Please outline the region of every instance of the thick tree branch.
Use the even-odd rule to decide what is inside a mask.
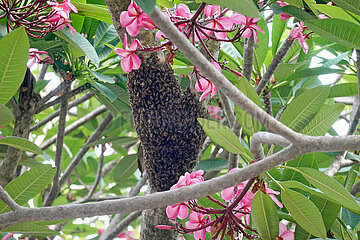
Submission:
[[[254,40],[252,35],[250,38],[245,39],[244,53],[243,56],[243,74],[249,81],[250,83],[251,79],[252,72],[254,57]]]
[[[68,100],[69,99],[65,98],[60,107],[60,111],[58,129],[58,133],[56,139],[56,143],[55,162],[56,172],[53,179],[53,184],[51,188],[49,193],[46,198],[43,205],[46,206],[51,206],[53,202],[56,198],[59,191],[59,181],[61,169],[61,160],[63,149],[64,140],[65,134],[66,118],[68,110]],[[64,84],[65,82],[65,87],[63,91],[63,95],[66,97],[69,91],[71,85],[71,81],[66,81],[65,79]]]
[[[3,188],[4,187],[0,186],[0,197],[3,202],[11,209],[14,211],[17,211],[21,209],[21,205],[20,207],[11,197]]]
[[[266,132],[257,132],[252,136],[250,146],[250,150],[253,156],[255,161],[261,160],[261,159],[265,158],[264,151],[262,146],[262,142],[263,143],[271,145],[274,145],[287,147],[291,144],[289,141],[282,137],[278,135]]]
[[[60,114],[60,110],[58,110],[48,116],[38,123],[34,125],[30,128],[30,132],[33,131],[34,131],[45,125],[45,124],[49,122]],[[93,92],[88,92],[79,98],[74,100],[69,103],[68,108],[69,110],[74,107],[81,104],[82,103],[91,98],[95,95]]]
[[[283,43],[274,57],[261,80],[255,89],[258,95],[260,95],[263,91],[270,80],[275,71],[291,47],[293,43],[294,40],[292,40],[290,34],[284,41]]]
[[[238,183],[256,176],[277,166],[291,159],[295,158],[298,153],[298,149],[293,146],[291,146],[266,158],[261,161],[252,164],[233,173],[225,175],[197,184],[181,188],[175,190],[155,193],[148,195],[128,198],[124,199],[82,204],[73,204],[42,208],[24,208],[20,211],[0,214],[0,228],[14,223],[30,221],[40,221],[61,220],[102,215],[108,215],[116,213],[124,213],[156,208],[183,202],[202,197],[222,190],[229,187],[234,186]]]
[[[89,150],[90,146],[86,146],[89,143],[94,141],[98,139],[106,128],[110,123],[112,121],[113,117],[109,112],[105,117],[101,123],[95,130],[85,143],[84,145],[76,155],[64,172],[60,180],[60,187],[64,184],[69,177],[73,170],[74,170],[88,150]]]
[[[360,192],[360,181],[357,181],[353,186],[350,192],[353,196],[355,196],[359,194]]]
[[[105,105],[102,105],[102,106],[87,114],[81,118],[77,120],[65,128],[64,134],[66,135],[73,131],[82,125],[88,122],[99,115],[106,111],[107,109]],[[57,137],[57,135],[55,135],[50,138],[43,143],[41,145],[41,149],[43,150],[47,148],[52,145],[56,141]]]

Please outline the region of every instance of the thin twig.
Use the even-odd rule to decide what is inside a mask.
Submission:
[[[61,96],[52,101],[47,103],[45,101],[41,101],[47,97],[46,95],[43,99],[38,102],[36,110],[36,113],[40,113],[40,112],[61,102],[64,100],[64,96]],[[86,83],[70,92],[67,96],[69,98],[70,98],[90,88],[91,86],[90,84]],[[61,90],[54,95],[50,97],[47,101],[52,97],[59,93],[62,89],[59,89]],[[60,87],[63,83],[62,83],[58,88]],[[54,91],[58,89],[53,90]],[[48,96],[50,94],[49,92]],[[39,103],[42,102],[41,104]]]
[[[56,143],[55,162],[56,172],[53,178],[53,184],[51,188],[49,193],[46,198],[43,205],[46,206],[51,206],[53,202],[56,198],[59,191],[59,180],[61,169],[61,160],[63,149],[64,140],[65,134],[66,119],[68,108],[68,102],[66,97],[61,104],[59,118],[58,130],[57,132]],[[65,79],[64,84],[65,82],[65,87],[63,91],[63,96],[67,96],[68,93],[70,88],[71,82],[72,81],[66,81]]]
[[[233,128],[234,125],[236,120],[235,114],[230,102],[228,98],[219,90],[218,92],[219,96],[220,99],[224,108],[224,112],[227,120],[228,120],[228,124],[230,128]]]
[[[66,83],[65,82],[61,82],[60,85],[53,90],[40,100],[36,105],[35,111],[36,113],[41,112],[39,109],[41,109],[43,105],[47,102],[53,97],[57,95],[66,87]]]
[[[0,184],[0,197],[3,202],[11,209],[14,211],[16,211],[20,209],[22,207],[18,205],[11,197],[3,188]]]
[[[112,121],[113,117],[111,113],[108,113],[100,124],[95,130],[85,143],[84,145],[76,155],[64,172],[60,180],[60,187],[64,184],[69,177],[70,175],[79,163],[88,150],[89,150],[90,146],[86,146],[89,143],[97,140],[110,123]]]
[[[57,110],[57,111],[51,114],[38,123],[34,125],[30,128],[30,132],[33,131],[34,131],[45,125],[45,124],[49,122],[56,117],[59,116],[60,110]],[[74,107],[81,104],[82,103],[91,98],[95,95],[93,92],[88,92],[79,98],[74,100],[69,103],[68,108],[69,110]]]
[[[44,80],[45,78],[46,73],[48,69],[49,65],[48,63],[43,63],[41,68],[40,71],[38,78],[38,82],[40,80]]]
[[[251,78],[253,65],[254,57],[254,40],[252,35],[250,38],[245,39],[244,53],[243,56],[243,74],[251,83]]]
[[[87,114],[81,118],[77,120],[65,128],[65,135],[67,135],[82,125],[88,122],[99,115],[105,112],[107,109],[105,105],[102,105],[102,106]],[[52,145],[56,141],[57,137],[57,135],[55,135],[47,140],[43,143],[41,145],[41,149],[43,150],[47,148]]]
[[[270,80],[275,71],[278,67],[285,56],[291,47],[293,43],[294,40],[292,40],[290,34],[284,41],[283,43],[274,57],[272,61],[266,71],[261,80],[255,89],[258,95],[260,95],[263,91]]]
[[[95,181],[91,190],[87,195],[85,198],[86,199],[90,199],[96,190],[97,187],[100,181],[101,178],[102,168],[103,170],[104,156],[105,147],[102,143],[101,148],[101,152],[99,160],[98,167],[96,175]]]

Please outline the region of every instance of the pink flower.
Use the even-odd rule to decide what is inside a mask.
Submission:
[[[217,30],[229,30],[234,24],[234,22],[232,18],[228,17],[223,17],[217,18],[220,14],[220,6],[212,5],[207,5],[204,10],[205,15],[209,18],[215,18],[210,20],[210,23],[209,23],[204,27],[216,29]],[[217,32],[215,31],[214,33],[217,38],[222,40],[226,39],[228,33],[224,32]],[[210,35],[214,32],[210,30],[203,30],[209,35]],[[205,35],[200,37],[205,38]]]
[[[183,176],[180,177],[177,183],[170,188],[170,190],[172,190],[185,186],[187,186],[201,182],[205,181],[204,180],[202,176],[204,173],[204,171],[202,170],[198,170],[198,171],[190,173],[186,172]]]
[[[244,188],[247,182],[248,181],[243,181],[245,182],[240,183],[237,185],[236,186],[227,188],[221,191],[221,195],[222,199],[226,201],[230,201],[233,200],[234,197],[237,197],[241,192]],[[233,168],[227,173],[231,173],[240,170],[239,168]],[[236,196],[235,195],[236,193]]]
[[[287,230],[286,226],[281,222],[279,222],[279,237],[283,239],[284,240],[293,240],[294,238],[294,232],[289,230]]]
[[[234,23],[241,24],[241,30],[243,30],[243,32],[242,37],[246,38],[250,38],[253,34],[255,43],[258,43],[258,35],[257,31],[264,33],[264,32],[260,27],[256,25],[256,22],[260,19],[258,18],[252,18],[244,16],[241,14],[235,12],[230,18],[232,19]]]
[[[243,198],[241,200],[238,205],[235,209],[238,210],[240,210],[245,213],[239,213],[235,213],[235,216],[239,218],[243,217],[245,214],[246,212],[247,213],[246,216],[246,220],[249,225],[250,221],[250,217],[251,207],[252,201],[254,197],[254,194],[251,192],[247,192]]]
[[[61,2],[61,3],[49,1],[47,3],[52,6],[53,6],[53,11],[57,12],[56,13],[56,15],[60,15],[63,18],[68,19],[70,14],[71,10],[75,12],[76,13],[78,12],[76,8],[70,1],[71,0],[65,0]]]
[[[133,40],[129,47],[127,44],[127,35],[125,32],[124,37],[124,46],[123,44],[124,49],[116,48],[114,50],[117,54],[123,57],[121,61],[121,66],[124,71],[128,73],[134,69],[136,70],[140,68],[141,62],[140,58],[135,54],[136,51],[138,47],[141,47],[141,43],[137,39],[133,39]]]
[[[134,239],[132,237],[134,236],[134,232],[132,231],[128,231],[127,233],[123,232],[120,232],[117,236],[118,238],[122,238],[128,240]]]
[[[267,187],[267,183],[265,183],[265,186],[266,192],[275,203],[281,208],[283,208],[283,204],[275,197],[275,195],[279,195],[280,193],[281,192],[275,191]]]
[[[195,88],[198,92],[202,92],[203,93],[200,97],[199,101],[201,101],[207,96],[211,93],[211,98],[216,94],[217,88],[214,84],[211,83],[210,80],[209,80],[205,78],[201,78],[196,82],[195,87]],[[218,63],[214,62],[212,62],[212,63],[217,70],[221,72],[221,68]]]
[[[67,19],[61,18],[60,19],[57,24],[59,26],[55,29],[58,30],[60,30],[65,28],[67,26],[69,27],[70,31],[71,34],[74,35],[76,31],[74,27],[69,23],[73,21]]]
[[[200,227],[206,224],[210,221],[210,217],[207,215],[201,213],[191,212],[189,216],[189,221],[185,223],[186,228],[189,229],[195,229]],[[210,227],[209,227],[193,232],[194,238],[197,240],[204,240],[206,237],[206,231],[210,232]]]
[[[134,36],[138,35],[140,28],[146,29],[147,30],[151,30],[155,28],[155,26],[151,19],[147,16],[139,6],[132,0],[129,6],[128,7],[128,11],[123,11],[120,16],[120,22],[123,27],[125,27],[130,36]]]
[[[12,236],[13,238],[14,233],[10,233],[6,235],[1,239],[3,240],[7,240],[11,238]]]
[[[98,234],[100,235],[104,233],[105,231],[105,229],[101,228],[102,229],[98,229]]]
[[[30,48],[29,51],[29,58],[27,64],[28,68],[31,68],[34,64],[38,64],[44,59],[39,55],[42,54],[48,54],[48,52],[44,51],[39,51],[38,49],[34,48]]]
[[[304,22],[300,22],[300,24],[293,28],[292,29],[290,33],[290,35],[293,40],[298,39],[298,41],[304,52],[305,53],[307,54],[309,49],[309,47],[307,43],[306,42],[307,35],[304,35],[304,31],[308,28],[304,26]]]
[[[280,15],[280,19],[284,21],[288,20],[291,16],[291,15],[285,13],[281,13]],[[289,4],[283,1],[280,0],[275,2],[280,5],[282,7],[286,6]]]
[[[155,228],[167,230],[172,229],[177,229],[175,227],[167,225],[158,225],[154,227],[157,227]]]
[[[208,106],[208,113],[212,118],[221,120],[222,118],[216,115],[220,112],[221,108],[217,106],[209,105]]]
[[[178,218],[181,219],[185,219],[188,215],[188,208],[186,204],[184,203],[178,203],[180,204],[170,205],[172,206],[167,206],[166,211],[166,213],[169,219],[174,219]]]

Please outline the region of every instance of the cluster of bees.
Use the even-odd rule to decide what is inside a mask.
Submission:
[[[160,62],[157,58],[153,57],[150,61],[142,64],[139,70],[134,70],[129,74],[127,87],[129,92],[135,128],[142,144],[144,149],[144,167],[148,175],[148,180],[153,191],[163,191],[167,190],[177,182],[178,178],[186,172],[191,172],[196,165],[197,155],[201,148],[206,136],[196,118],[207,116],[205,112],[202,108],[196,96],[188,89],[182,92],[179,84],[173,73],[171,67]]]

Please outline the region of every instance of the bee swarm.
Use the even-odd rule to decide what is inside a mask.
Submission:
[[[134,70],[129,74],[127,86],[130,96],[130,100],[134,121],[135,129],[139,137],[144,149],[144,166],[147,173],[151,188],[156,191],[163,191],[167,190],[177,182],[178,178],[186,172],[191,172],[196,165],[197,157],[206,136],[197,120],[197,118],[206,116],[198,101],[196,96],[188,88],[183,94],[170,66],[162,64],[157,58],[153,58],[148,62],[142,64],[139,70]]]

